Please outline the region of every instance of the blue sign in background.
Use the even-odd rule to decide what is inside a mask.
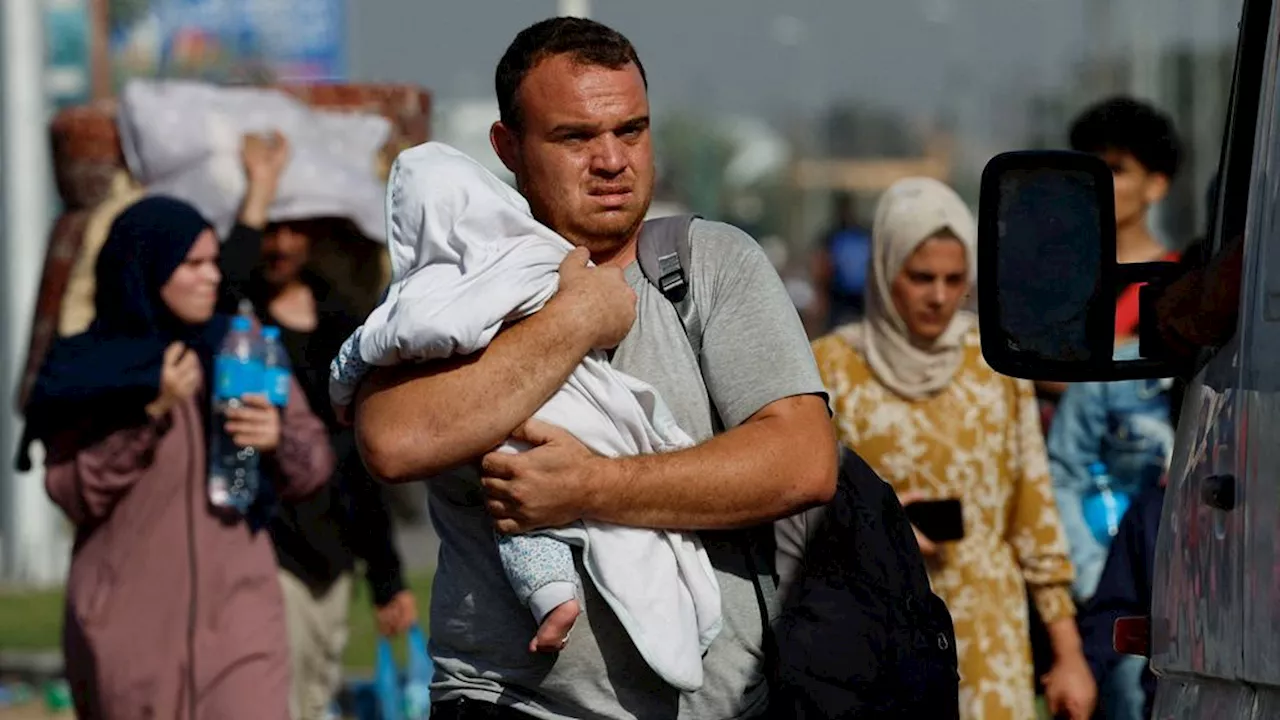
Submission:
[[[128,77],[194,77],[215,82],[258,79],[263,75],[279,80],[309,81],[345,79],[346,69],[344,21],[346,0],[111,0],[123,12],[111,20],[111,38],[114,75],[121,81]]]
[[[89,10],[86,0],[44,0],[45,60],[45,83],[47,96],[52,107],[57,110],[67,106],[81,103],[88,99],[90,88],[90,49]]]

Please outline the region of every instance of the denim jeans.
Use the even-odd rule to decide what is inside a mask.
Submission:
[[[1124,656],[1100,684],[1100,703],[1104,711],[1106,720],[1148,720],[1144,717],[1146,698],[1140,679],[1149,662],[1146,657]]]

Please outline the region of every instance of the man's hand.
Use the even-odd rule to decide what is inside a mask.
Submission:
[[[240,223],[260,230],[266,226],[270,206],[274,202],[280,179],[288,163],[289,149],[287,138],[277,131],[267,135],[248,134],[243,139],[241,157],[247,180],[247,188],[240,214]]]
[[[512,439],[529,444],[532,448],[517,454],[495,451],[485,455],[482,461],[482,484],[487,497],[486,506],[498,531],[505,534],[523,533],[546,528],[561,527],[582,519],[589,504],[592,491],[599,488],[595,470],[604,459],[594,454],[571,434],[561,428],[535,420],[529,420],[512,434]]]
[[[418,621],[418,615],[415,598],[409,590],[403,590],[398,593],[385,605],[376,609],[375,618],[378,632],[384,637],[391,638],[404,634]]]
[[[1082,655],[1077,654],[1071,657],[1057,659],[1050,672],[1042,678],[1045,689],[1045,695],[1049,710],[1054,717],[1065,717],[1071,720],[1089,720],[1095,708],[1097,697],[1097,685],[1087,664]]]
[[[635,321],[637,296],[627,283],[621,268],[589,266],[589,252],[583,248],[576,248],[564,259],[559,270],[560,280],[558,292],[543,310],[570,313],[575,320],[574,325],[589,341],[592,348],[603,350],[614,348],[626,337]]]

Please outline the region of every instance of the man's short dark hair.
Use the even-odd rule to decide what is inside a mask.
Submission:
[[[620,33],[598,22],[577,17],[557,17],[541,21],[521,31],[510,44],[498,64],[495,75],[495,87],[502,123],[513,130],[520,131],[522,122],[518,100],[519,87],[530,70],[542,60],[567,53],[576,63],[618,70],[634,63],[647,87],[647,77],[643,66],[632,44]]]
[[[1177,174],[1182,158],[1182,147],[1171,120],[1167,115],[1149,104],[1126,97],[1115,97],[1094,105],[1081,114],[1073,123],[1070,132],[1070,146],[1078,152],[1099,153],[1111,150],[1129,153],[1150,172],[1162,174],[1171,179]]]

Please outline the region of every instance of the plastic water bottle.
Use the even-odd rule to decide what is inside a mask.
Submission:
[[[1113,489],[1110,475],[1105,464],[1101,462],[1094,462],[1089,465],[1089,472],[1094,484],[1093,490],[1083,499],[1082,508],[1087,525],[1097,541],[1107,547],[1118,532],[1119,524],[1130,504],[1130,499],[1128,495]]]
[[[210,468],[208,486],[209,501],[215,507],[246,513],[258,493],[260,455],[254,447],[238,447],[225,430],[228,410],[242,406],[244,395],[261,393],[264,388],[264,373],[262,344],[255,335],[250,315],[242,305],[241,312],[232,321],[231,327],[215,360],[215,376],[210,435]]]
[[[283,408],[288,404],[291,382],[291,367],[287,353],[280,340],[281,333],[279,327],[265,326],[262,331],[265,391],[268,400],[278,408]]]

